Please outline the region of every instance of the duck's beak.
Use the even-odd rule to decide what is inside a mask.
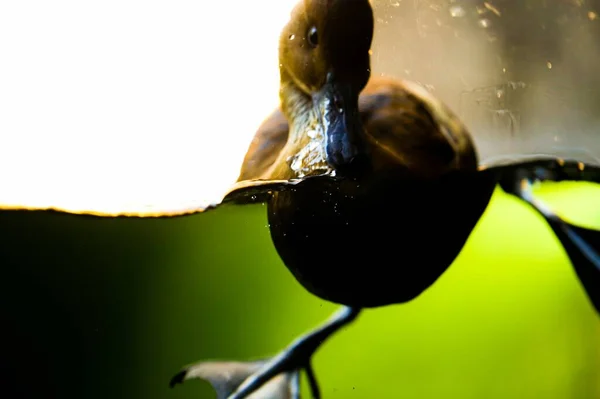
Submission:
[[[338,81],[330,77],[327,82],[321,90],[313,95],[313,102],[320,116],[325,136],[326,156],[328,164],[340,172],[350,172],[362,165],[366,159],[363,130],[358,107],[358,98],[360,91],[356,89],[355,85]]]

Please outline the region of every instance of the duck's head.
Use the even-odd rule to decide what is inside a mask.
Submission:
[[[357,162],[364,155],[363,134],[358,105],[358,97],[370,77],[370,49],[372,41],[374,24],[372,8],[368,0],[301,0],[292,12],[290,20],[283,30],[280,38],[279,49],[282,107],[291,124],[295,123],[294,119],[299,119],[307,123],[306,118],[313,118],[310,122],[320,124],[325,137],[325,150],[327,161],[331,166],[339,170]]]

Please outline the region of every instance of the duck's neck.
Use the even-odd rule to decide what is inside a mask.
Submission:
[[[289,139],[295,141],[300,139],[306,132],[315,128],[315,123],[318,119],[313,106],[312,99],[301,90],[285,72],[282,72],[279,92],[281,109],[289,124]]]
[[[325,137],[319,115],[315,108],[311,97],[307,95],[295,84],[291,78],[283,72],[280,84],[280,101],[281,109],[289,124],[289,133],[287,143],[279,154],[280,161],[275,163],[271,171],[270,178],[285,179],[302,177],[312,174],[330,173],[331,169],[327,163],[325,149]]]

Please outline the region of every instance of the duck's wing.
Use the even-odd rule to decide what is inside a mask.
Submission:
[[[584,181],[596,183],[600,183],[600,160],[584,152],[572,153],[561,156],[549,154],[528,154],[499,156],[485,160],[478,168],[483,172],[489,172],[496,173],[499,183],[503,190],[523,200],[535,209],[546,221],[562,244],[571,261],[576,273],[596,310],[600,314],[600,231],[596,229],[578,226],[565,220],[558,212],[536,198],[532,190],[532,183],[536,181]],[[596,201],[600,208],[600,195]]]
[[[244,159],[238,179],[238,181],[260,179],[276,160],[279,154],[284,147],[287,141],[289,133],[289,125],[287,120],[279,108],[274,110],[268,118],[264,120],[258,129],[249,147]]]
[[[367,139],[370,144],[374,168],[386,168],[403,165],[409,173],[420,178],[435,178],[458,170],[474,172],[478,169],[474,145],[465,127],[455,114],[442,102],[431,94],[423,85],[409,81],[382,77],[372,79],[363,92],[359,100],[359,105]]]

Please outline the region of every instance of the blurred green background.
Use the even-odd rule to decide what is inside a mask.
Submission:
[[[271,243],[264,205],[240,207],[228,206],[204,214],[172,219],[107,219],[41,212],[0,212],[2,323],[1,388],[8,398],[135,398],[155,399],[214,398],[209,384],[193,380],[170,391],[167,381],[183,364],[204,359],[248,359],[275,353],[297,336],[327,318],[337,307],[307,294],[281,263]],[[594,311],[558,242],[542,219],[526,205],[498,190],[491,204],[456,263],[424,294],[408,304],[365,311],[356,322],[327,342],[315,356],[315,367],[325,398],[600,398],[600,318]],[[543,197],[577,223],[600,227],[600,187],[591,185],[562,183],[542,189]]]

